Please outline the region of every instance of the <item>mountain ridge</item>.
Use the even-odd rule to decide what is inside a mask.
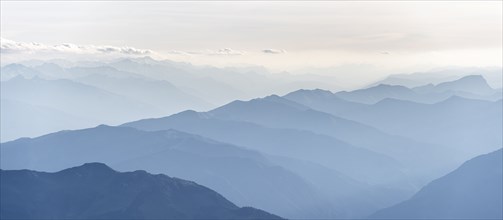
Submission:
[[[487,154],[481,155],[469,160],[450,173],[428,184],[410,199],[391,207],[381,210],[370,216],[371,218],[384,219],[422,218],[475,219],[501,219],[503,216],[502,206],[503,191],[502,150],[500,149]]]
[[[53,218],[78,219],[113,219],[117,218],[126,219],[191,219],[198,218],[239,219],[279,219],[279,217],[257,209],[238,207],[214,191],[190,181],[174,178],[161,174],[153,175],[144,171],[118,172],[102,163],[86,163],[80,166],[69,168],[53,173],[40,172],[28,170],[0,170],[2,199],[0,214],[2,218],[19,219]]]

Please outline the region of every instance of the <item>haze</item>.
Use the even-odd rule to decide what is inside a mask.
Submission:
[[[142,52],[130,54],[127,50],[120,51],[132,56],[147,55],[157,58],[216,66],[231,66],[260,65],[277,72],[285,71],[294,72],[308,68],[329,68],[341,66],[350,67],[346,72],[362,72],[362,66],[371,67],[365,69],[366,74],[383,76],[392,73],[423,71],[444,66],[501,66],[502,54],[502,1],[474,2],[344,2],[134,2],[12,2],[1,1],[2,50],[2,64],[37,58],[43,53],[44,57],[59,58],[77,54],[80,59],[91,59],[90,54],[109,58],[114,54],[109,50],[85,51],[90,48],[103,47],[128,48]],[[58,50],[53,48],[66,43],[76,46],[70,50]],[[42,45],[45,49],[27,47],[32,42]],[[12,44],[19,45],[24,42],[25,46],[13,48]]]
[[[503,1],[498,1],[246,1],[192,2],[170,1],[1,1],[0,136],[0,219],[503,219],[503,42]]]

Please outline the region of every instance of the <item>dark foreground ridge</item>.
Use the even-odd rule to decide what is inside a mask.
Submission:
[[[257,209],[249,207],[240,208],[235,205],[216,192],[193,182],[169,177],[165,175],[153,175],[144,171],[124,172],[118,172],[101,163],[88,163],[81,166],[67,169],[53,173],[40,172],[28,170],[1,170],[1,195],[0,215],[1,219],[279,219],[279,217]]]

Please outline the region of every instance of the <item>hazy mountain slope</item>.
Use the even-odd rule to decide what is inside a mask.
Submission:
[[[339,213],[342,209],[346,218],[361,217],[371,209],[405,199],[411,191],[406,187],[409,183],[403,185],[406,190],[390,189],[363,183],[383,183],[382,176],[386,176],[385,182],[403,181],[406,177],[401,173],[405,168],[393,159],[364,149],[353,146],[330,136],[322,135],[307,131],[291,129],[270,128],[247,122],[224,120],[211,117],[211,114],[191,111],[186,111],[171,116],[155,119],[146,119],[122,125],[152,131],[175,129],[200,135],[273,155],[279,155],[283,157],[273,157],[272,161],[302,176],[332,201]],[[388,190],[386,195],[377,193]],[[362,182],[355,181],[354,178]]]
[[[495,91],[487,83],[485,79],[480,75],[469,75],[453,81],[449,81],[440,83],[431,87],[423,88],[423,90],[419,89],[420,87],[413,88],[414,91],[423,93],[426,92],[430,93],[435,92],[439,93],[449,91],[456,91],[470,93],[478,95],[492,95]]]
[[[194,73],[176,65],[176,63],[167,61],[157,61],[150,58],[145,58],[142,60],[122,59],[116,62],[109,63],[108,65],[120,70],[134,72],[153,79],[162,80],[167,80],[183,90],[188,92],[207,101],[212,104],[219,105],[229,101],[241,98],[249,98],[248,94],[234,86],[220,81],[208,75],[202,74],[202,71]]]
[[[342,118],[326,113],[314,110],[295,102],[276,96],[270,96],[265,98],[252,100],[247,102],[237,101],[213,110],[208,113],[214,117],[227,120],[234,120],[251,122],[274,128],[286,128],[306,130],[321,134],[328,135],[357,146],[376,152],[391,156],[406,165],[419,179],[424,178],[427,182],[432,180],[428,178],[436,178],[459,164],[462,160],[457,153],[453,150],[433,145],[394,135],[389,135],[374,128],[360,123]],[[445,155],[449,155],[449,160],[445,160]],[[427,164],[424,164],[425,159],[431,162]]]
[[[26,79],[22,77],[17,77],[1,83],[1,95],[3,99],[8,99],[23,102],[29,104],[47,107],[85,118],[98,119],[101,121],[109,123],[115,123],[130,119],[146,117],[156,111],[152,107],[146,104],[126,98],[98,88],[86,85],[69,80],[46,80],[39,78]]]
[[[55,63],[49,62],[43,62],[38,65],[31,66],[31,69],[32,68],[40,73],[38,77],[46,79],[60,79],[65,78],[69,79],[77,76],[70,73],[64,68]]]
[[[365,107],[369,104],[366,104],[348,101],[338,97],[333,93],[331,91],[318,89],[310,90],[300,89],[302,90],[293,91],[281,97],[298,103],[309,107],[316,110],[326,112],[337,116],[338,115]]]
[[[246,150],[230,145],[174,130],[154,132],[141,131],[133,128],[101,126],[95,128],[72,131],[64,131],[47,135],[32,139],[21,139],[1,144],[1,169],[30,169],[48,171],[54,171],[92,161],[108,163],[113,168],[121,170],[131,170],[142,169],[154,173],[162,173],[182,178],[196,181],[217,191],[233,202],[241,206],[251,206],[267,210],[285,217],[296,218],[333,218],[337,213],[333,214],[333,208],[322,199],[311,185],[295,174],[281,167],[271,163],[257,152]]]
[[[464,151],[472,157],[501,147],[503,127],[502,122],[502,101],[493,102],[487,101],[467,99],[456,96],[435,104],[422,104],[405,101],[388,99],[380,102],[374,105],[341,114],[344,117],[367,124],[371,125],[391,134],[395,134],[445,146],[451,146],[456,149]]]
[[[410,88],[425,85],[430,83],[434,84],[438,84],[443,82],[456,80],[469,75],[481,75],[488,80],[489,85],[494,88],[501,88],[503,81],[502,71],[501,67],[490,68],[470,67],[465,67],[461,68],[457,68],[441,69],[433,70],[425,72],[417,72],[406,74],[396,74],[388,76],[384,79],[371,84],[369,87],[381,84],[394,85],[398,85],[405,86]]]
[[[43,106],[38,106],[16,101],[5,99],[1,99],[0,104],[0,112],[1,116],[0,125],[0,139],[3,141],[9,141],[21,137],[34,137],[49,133],[67,129],[76,129],[85,127],[96,126],[99,122],[84,118],[83,118]]]
[[[157,117],[178,112],[186,109],[207,110],[213,106],[205,101],[183,91],[167,81],[151,79],[143,75],[126,71],[120,71],[104,63],[100,63],[96,66],[90,67],[78,67],[64,68],[56,64],[43,62],[32,67],[28,67],[20,64],[11,64],[2,68],[2,75],[11,80],[3,82],[2,97],[23,102],[29,104],[43,106],[64,112],[104,123],[114,123],[123,122],[124,118],[131,119],[136,119],[148,117]],[[24,117],[28,118],[28,115],[20,115],[15,119],[20,121]],[[17,138],[26,135],[21,133],[13,136]],[[68,126],[61,129],[79,128],[74,126]],[[78,127],[85,127],[89,124],[82,124]],[[54,132],[48,128],[45,133]],[[100,103],[102,99],[107,102]],[[8,84],[15,84],[13,87]],[[35,89],[27,89],[32,87]]]
[[[376,86],[368,88],[355,90],[350,92],[344,91],[335,93],[335,96],[348,101],[366,104],[374,104],[384,99],[388,98],[432,104],[444,100],[452,96],[457,96],[494,101],[501,98],[501,94],[495,89],[491,88],[483,77],[479,75],[469,75],[453,81],[443,82],[436,85],[428,84],[417,87],[411,89],[400,85],[390,85],[380,84]]]
[[[501,147],[502,117],[502,107],[501,100],[496,102],[468,99],[454,96],[444,101],[433,104],[424,104],[408,101],[392,99],[385,99],[373,105],[354,103],[342,100],[329,91],[309,90],[300,90],[284,96],[286,98],[312,108],[373,126],[388,133],[408,137],[417,140],[457,149],[468,153],[466,159]]]
[[[130,70],[126,71],[121,71],[109,66],[105,63],[100,63],[91,67],[79,66],[68,68],[64,68],[52,63],[43,63],[32,68],[40,73],[40,77],[51,79],[68,79],[96,87],[148,104],[157,108],[165,114],[170,114],[187,109],[199,109],[201,110],[208,109],[211,105],[197,97],[188,94],[166,80],[156,80],[137,73],[130,72]],[[151,118],[156,115],[150,115]]]
[[[403,166],[393,159],[365,149],[359,148],[329,136],[317,134],[309,131],[290,129],[270,128],[247,122],[239,121],[232,121],[213,118],[210,113],[200,113],[192,111],[186,111],[168,117],[156,119],[147,119],[129,123],[122,125],[151,131],[171,129],[175,129],[201,135],[207,137],[217,140],[242,146],[269,154],[284,156],[315,162],[337,170],[344,174],[361,181],[376,183],[382,183],[380,179],[383,176],[387,176],[387,182],[392,182],[404,177],[401,171]]]
[[[364,89],[360,89],[352,91],[343,91],[335,93],[336,96],[347,101],[355,102],[359,103],[368,104],[373,104],[383,99],[388,98],[392,98],[408,100],[416,98],[417,94],[412,90],[406,87],[397,85],[389,85],[381,84],[374,87]]]
[[[9,100],[12,105],[7,104],[7,106],[2,105],[2,124],[9,130],[1,134],[2,142],[22,137],[45,134],[56,130],[82,128],[84,127],[95,126],[100,123],[118,124],[123,122],[147,117],[162,114],[161,110],[142,102],[130,98],[115,94],[105,90],[66,79],[48,80],[37,77],[26,79],[21,76],[18,76],[7,81],[1,81],[1,100]],[[29,123],[29,119],[33,120],[28,129],[19,130],[15,128],[25,123]]]
[[[163,175],[153,175],[143,171],[120,173],[100,163],[88,163],[81,166],[67,169],[54,173],[49,173],[26,170],[1,170],[1,192],[0,215],[2,219],[39,219],[43,218],[68,219],[211,219],[276,219],[280,217],[252,208],[239,208],[214,191],[196,183]]]
[[[417,219],[421,218],[442,219],[499,219],[503,218],[502,202],[503,198],[502,151],[501,149],[494,152],[474,158],[466,162],[457,169],[441,178],[437,179],[426,186],[410,199],[395,206],[379,211],[370,217],[388,219],[392,218],[405,219]]]
[[[146,103],[157,108],[164,115],[171,114],[188,109],[201,110],[209,109],[212,105],[199,98],[186,93],[167,81],[163,80],[155,80],[144,78],[122,78],[112,77],[101,74],[96,74],[74,79],[85,84],[94,86],[118,94]],[[156,115],[151,115],[148,117],[153,117]]]
[[[98,66],[87,67],[85,66],[77,66],[65,69],[65,70],[72,78],[72,79],[95,75],[101,75],[114,78],[130,78],[145,79],[146,77],[140,74],[125,70],[123,71],[118,70],[114,68],[103,63]],[[39,69],[39,67],[35,67],[33,68]]]
[[[411,196],[409,191],[386,186],[376,186],[357,181],[348,177],[333,169],[325,167],[316,163],[284,157],[273,156],[269,156],[270,160],[279,165],[293,171],[304,178],[326,197],[329,198],[336,211],[344,214],[338,216],[341,218],[350,219],[354,219],[366,217],[373,212],[380,207],[388,207]]]
[[[332,77],[325,77],[317,75],[297,75],[284,72],[280,74],[272,74],[263,67],[258,66],[217,68],[212,66],[200,66],[166,60],[155,60],[149,57],[140,58],[124,58],[108,62],[74,62],[66,61],[71,64],[64,64],[63,60],[58,60],[23,62],[27,66],[15,64],[6,69],[5,80],[20,74],[28,78],[35,76],[45,79],[65,79],[76,80],[80,78],[86,78],[96,74],[108,77],[125,79],[129,78],[167,81],[177,87],[182,92],[217,105],[221,105],[236,99],[245,99],[272,94],[283,94],[292,90],[302,88],[340,88],[332,83]],[[183,109],[199,109],[188,106]],[[155,98],[160,98],[160,95],[154,95]],[[99,87],[94,80],[93,85]],[[112,91],[118,94],[123,94],[116,91]]]
[[[310,74],[289,74],[287,71],[280,74],[275,74],[260,66],[246,66],[219,68],[205,65],[201,66],[185,63],[166,60],[155,60],[149,57],[137,58],[122,59],[118,61],[107,64],[121,70],[135,72],[156,79],[166,80],[172,83],[182,90],[201,98],[217,106],[219,106],[237,99],[250,99],[256,97],[272,94],[283,94],[294,89],[307,88],[339,88],[340,86],[334,83],[333,77]]]
[[[17,64],[13,63],[15,64],[9,64],[5,66],[1,67],[0,76],[2,82],[5,81],[9,80],[17,76],[21,76],[25,78],[31,78],[40,75],[41,73],[31,68],[21,64]]]

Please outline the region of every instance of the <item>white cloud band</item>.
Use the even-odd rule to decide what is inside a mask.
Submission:
[[[0,49],[1,53],[26,53],[49,52],[62,52],[66,53],[89,54],[108,54],[115,53],[113,54],[134,55],[149,55],[153,53],[151,50],[147,50],[124,46],[125,47],[107,46],[85,45],[79,45],[67,43],[54,45],[49,45],[33,42],[18,42],[2,38],[1,37],[1,44]]]

